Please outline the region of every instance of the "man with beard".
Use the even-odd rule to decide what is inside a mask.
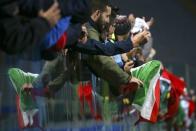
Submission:
[[[113,60],[111,57],[98,55],[88,55],[85,60],[88,66],[93,72],[96,76],[100,77],[109,82],[110,85],[116,87],[120,87],[120,89],[117,89],[119,93],[119,91],[123,91],[128,89],[130,92],[137,89],[138,85],[142,84],[142,82],[136,78],[132,77],[121,69]],[[88,33],[89,38],[92,39],[99,41],[103,41],[101,39],[101,34],[105,25],[110,22],[111,8],[106,0],[92,0],[92,5],[91,18],[88,23],[87,25]],[[131,45],[132,42],[132,47],[135,47],[140,45],[145,39],[149,34],[149,32],[145,31],[128,39]],[[120,92],[123,93],[125,92]]]

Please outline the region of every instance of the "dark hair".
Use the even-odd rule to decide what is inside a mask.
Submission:
[[[119,17],[118,15],[114,21],[115,25],[115,35],[124,35],[128,33],[129,33],[129,32],[131,28],[131,26],[128,20],[127,16],[119,15]]]
[[[91,0],[91,13],[93,13],[97,10],[104,11],[106,8],[106,6],[110,6],[109,1],[107,0]]]
[[[111,5],[112,10],[110,18],[110,22],[109,25],[113,25],[114,23],[114,21],[116,17],[119,13],[119,8],[116,6]]]

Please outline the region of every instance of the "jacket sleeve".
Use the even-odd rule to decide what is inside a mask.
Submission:
[[[114,43],[110,42],[104,43],[103,45],[103,43],[99,41],[99,37],[98,32],[94,29],[90,27],[89,29],[88,27],[88,33],[91,39],[88,40],[85,44],[79,43],[75,44],[75,43],[78,39],[80,35],[81,29],[81,24],[76,24],[72,25],[68,28],[67,33],[68,40],[67,41],[66,48],[71,48],[74,50],[78,51],[82,53],[94,55],[99,55],[114,56],[112,55],[120,54],[128,52],[133,48],[132,43],[129,37],[126,41],[118,41]]]
[[[49,31],[43,39],[43,48],[46,49],[53,47],[58,41],[62,36],[63,38],[64,33],[67,29],[69,27],[70,21],[70,17],[65,17],[61,19],[60,19],[56,25]]]
[[[56,92],[61,89],[64,85],[65,83],[68,79],[67,76],[68,78],[68,72],[64,70],[58,75],[58,76],[51,81],[49,82],[48,86],[50,91],[55,92]]]
[[[127,84],[129,82],[130,76],[130,75],[123,71],[114,61],[111,57],[98,55],[89,55],[87,59],[87,63],[91,70],[99,77],[100,77],[108,82],[109,82],[110,85],[118,87],[123,84]]]
[[[127,84],[129,82],[130,76],[130,75],[125,72],[116,64],[112,58],[108,56],[94,55],[88,55],[87,59],[86,60],[89,67],[97,76],[102,78],[108,82],[109,82],[110,85],[118,87],[119,86],[122,84]],[[92,30],[87,31],[89,32],[89,38],[91,39],[95,39],[99,38],[99,34],[94,32],[96,31],[94,30],[93,36],[91,31],[94,29],[90,28],[88,28]]]
[[[62,16],[70,16],[74,15],[74,16],[78,14],[77,18],[81,19],[79,18],[86,19],[89,15],[90,17],[90,0],[57,0],[59,4],[59,8],[60,6]],[[33,17],[32,16],[36,17],[40,9],[46,10],[51,7],[51,6],[54,2],[54,0],[18,0],[19,2],[20,11],[22,15]]]
[[[0,19],[0,48],[4,51],[9,54],[14,54],[19,53],[26,49],[28,47],[33,44],[40,44],[43,39],[43,38],[50,29],[50,25],[49,24],[45,19],[38,17],[34,19],[31,19],[27,21],[23,21],[20,17],[16,16],[8,16]]]
[[[64,57],[62,55],[58,54],[58,55],[55,59],[51,61],[47,61],[44,66],[41,72],[34,82],[33,85],[34,86],[37,88],[43,88],[47,86],[50,88],[48,89],[55,92],[57,91],[64,85],[65,81],[67,81],[69,76],[67,72],[68,72],[66,68],[65,66],[64,68]]]
[[[83,44],[79,43],[73,48],[78,51],[86,54],[97,55],[101,55],[112,56],[118,54],[120,54],[128,52],[133,48],[131,42],[131,41],[132,40],[128,39],[124,41],[118,41],[114,43],[110,42],[104,43],[104,44],[98,41],[91,39],[86,42],[88,43]]]

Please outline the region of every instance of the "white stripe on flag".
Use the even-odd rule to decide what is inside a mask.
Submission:
[[[27,112],[21,110],[23,122],[25,127],[27,127],[27,126],[29,123],[30,122],[28,116]]]
[[[141,116],[146,119],[149,120],[150,120],[152,113],[153,108],[156,100],[155,96],[154,92],[155,94],[155,89],[158,79],[159,81],[160,75],[160,67],[156,74],[150,82],[149,88],[147,93],[146,98],[144,101],[144,103],[142,107],[140,113],[141,111]]]
[[[160,80],[165,81],[169,84],[171,83],[171,81],[163,77],[160,77]]]

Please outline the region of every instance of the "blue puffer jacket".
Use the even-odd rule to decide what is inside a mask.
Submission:
[[[48,33],[47,34],[44,39],[43,41],[42,48],[45,49],[51,48],[51,47],[55,45],[62,35],[65,33],[69,26],[71,17],[65,17],[60,20],[59,21],[53,29]]]
[[[47,60],[51,60],[55,58],[57,56],[55,52],[48,50],[49,49],[57,44],[57,42],[64,33],[65,33],[69,26],[71,17],[65,17],[60,20],[59,21],[56,25],[56,26],[51,29],[46,35],[43,39],[42,43],[40,44],[36,44],[26,50],[21,54],[20,53],[20,58],[27,60],[37,61],[43,59]]]

